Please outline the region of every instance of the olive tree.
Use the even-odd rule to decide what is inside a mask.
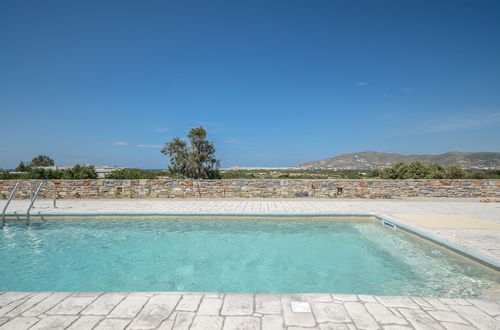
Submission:
[[[191,129],[188,135],[189,143],[178,137],[173,138],[170,142],[166,142],[161,152],[170,158],[169,170],[172,176],[177,177],[181,177],[197,179],[215,179],[220,178],[219,168],[221,161],[215,158],[215,148],[214,144],[206,139],[207,131],[202,126]]]
[[[54,166],[55,163],[53,159],[46,155],[38,155],[38,156],[32,159],[31,164],[34,166],[41,167],[50,166]]]

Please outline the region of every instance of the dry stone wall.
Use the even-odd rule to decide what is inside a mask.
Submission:
[[[69,199],[124,198],[371,198],[438,197],[500,197],[500,180],[344,180],[340,179],[334,180],[202,180],[198,181],[186,180],[153,179],[137,180],[102,180],[50,180],[56,185],[58,198]],[[0,199],[6,199],[17,180],[0,180]],[[20,186],[15,198],[29,198],[29,186],[25,184]],[[46,186],[40,197],[47,198],[51,196],[50,185]],[[41,180],[31,180],[35,188]]]

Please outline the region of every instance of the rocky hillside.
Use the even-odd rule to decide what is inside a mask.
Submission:
[[[500,153],[490,152],[449,152],[437,155],[406,155],[394,153],[387,153],[370,151],[356,153],[344,154],[335,157],[322,160],[307,162],[296,166],[301,169],[314,169],[347,170],[378,169],[390,166],[398,162],[409,162],[419,160],[419,161],[437,163],[444,165],[454,165],[466,169],[500,169]]]

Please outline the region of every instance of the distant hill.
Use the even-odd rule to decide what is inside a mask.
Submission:
[[[315,161],[311,161],[298,165],[297,168],[306,169],[354,170],[371,169],[378,169],[388,167],[399,162],[409,162],[418,160],[423,162],[438,163],[442,165],[454,165],[466,169],[500,169],[500,153],[492,152],[449,152],[437,155],[406,155],[394,153],[388,153],[372,151],[344,154],[331,158]]]

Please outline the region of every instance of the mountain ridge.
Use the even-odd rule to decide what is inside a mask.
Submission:
[[[466,169],[500,169],[500,153],[496,152],[464,152],[452,151],[437,155],[429,154],[411,154],[407,155],[396,153],[389,153],[373,151],[364,151],[362,152],[341,154],[331,158],[306,162],[295,166],[301,169],[317,169],[340,170],[369,170],[389,167],[399,162],[406,162],[419,161],[431,163],[436,163],[447,166],[457,166]]]

